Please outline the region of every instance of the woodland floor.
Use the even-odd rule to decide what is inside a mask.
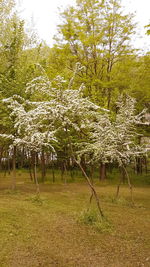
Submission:
[[[124,186],[121,190],[121,197],[117,203],[112,201],[116,188],[114,185],[108,185],[104,184],[95,186],[101,198],[102,208],[112,227],[110,231],[99,231],[95,228],[89,225],[85,225],[77,221],[79,214],[88,207],[90,193],[86,184],[82,183],[73,183],[65,185],[61,184],[52,184],[40,185],[41,189],[41,200],[37,199],[34,194],[35,186],[26,182],[21,182],[22,177],[17,184],[17,191],[13,193],[8,189],[9,181],[5,177],[5,182],[0,179],[0,267],[47,267],[51,266],[68,267],[123,267],[150,266],[150,188],[146,187],[142,187],[134,188],[134,196],[136,207],[131,207],[129,200],[129,189]]]

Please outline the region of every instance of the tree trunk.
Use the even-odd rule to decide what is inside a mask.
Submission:
[[[3,147],[0,147],[0,170],[2,170],[2,163],[3,151]]]
[[[125,184],[126,176],[125,170],[122,168],[122,180],[123,184]]]
[[[12,165],[13,169],[12,178],[12,190],[15,190],[16,188],[16,146],[14,146],[13,149],[13,158]]]
[[[124,184],[124,179],[125,179],[124,175],[125,173],[123,169],[124,168],[119,168],[120,170],[120,175],[119,184],[117,185],[116,198],[117,199],[119,195],[120,189],[120,187],[122,183],[122,180]]]
[[[71,156],[70,158],[69,165],[70,170],[70,174],[72,181],[76,180],[74,178],[74,166],[75,168],[74,164],[74,160]]]
[[[31,151],[31,178],[32,176],[32,169],[33,171],[33,179],[34,183],[36,183],[35,176],[34,168],[35,156],[33,151]]]
[[[62,161],[61,166],[61,180],[63,183],[64,179],[64,173],[65,169],[64,171],[64,165]]]
[[[76,164],[78,165],[82,172],[91,190],[92,195],[93,195],[94,195],[96,203],[99,213],[99,214],[102,220],[104,217],[104,215],[100,205],[100,201],[96,191],[90,180],[90,179],[87,175],[85,171],[80,162],[77,161],[75,157],[71,141],[70,140],[69,134],[68,136],[69,141],[70,145],[70,149],[71,149],[72,156]],[[91,201],[92,199],[93,196],[91,196]]]
[[[141,158],[137,158],[136,161],[136,170],[137,174],[142,174],[142,159]]]
[[[129,189],[130,189],[131,199],[132,204],[134,205],[133,194],[133,190],[132,186],[129,175],[125,166],[123,166],[123,168],[125,172],[127,178]]]
[[[100,176],[99,177],[100,181],[104,181],[106,178],[106,164],[102,163],[100,163]]]
[[[81,165],[82,165],[84,170],[86,171],[84,172],[87,172],[86,167],[87,169],[86,164],[85,158],[84,154],[81,158]],[[83,171],[82,174],[84,177]]]
[[[23,168],[24,160],[24,153],[25,155],[24,150],[24,146],[21,152],[21,155],[20,168]]]
[[[7,163],[8,167],[8,173],[10,176],[11,170],[10,161],[9,154],[8,155],[8,159]]]
[[[81,164],[77,161],[76,162],[76,163],[80,168],[82,172],[88,183],[88,184],[90,187],[92,194],[90,200],[92,201],[93,194],[94,196],[96,201],[97,207],[99,211],[99,213],[102,219],[103,217],[104,219],[104,215],[100,206],[100,203],[99,198],[96,191],[91,182],[89,177],[88,177]]]
[[[37,155],[38,154],[34,153],[34,175],[36,187],[36,192],[39,197],[40,193],[40,190],[37,176],[37,168],[36,167]]]
[[[61,173],[61,180],[66,184],[67,183],[66,176],[66,169],[67,171],[66,166],[66,162],[64,161],[62,162]],[[65,173],[65,177],[64,175]]]
[[[54,156],[52,152],[51,156],[52,160],[52,180],[54,184],[55,182],[55,169]]]
[[[33,181],[32,168],[32,155],[29,153],[27,153],[27,157],[29,166],[29,172],[31,181]]]
[[[147,157],[145,155],[144,159],[145,165],[145,172],[147,175],[148,171],[148,166],[147,161]]]
[[[41,167],[42,171],[41,169],[42,173],[42,181],[44,184],[45,180],[46,172],[45,159],[44,151],[42,149],[41,160]]]

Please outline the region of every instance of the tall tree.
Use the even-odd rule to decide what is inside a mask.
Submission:
[[[134,26],[132,22],[132,14],[124,15],[122,11],[120,0],[109,0],[105,1],[91,0],[76,0],[76,7],[70,7],[61,14],[63,20],[62,24],[58,26],[60,37],[57,37],[58,44],[59,48],[65,50],[67,45],[67,50],[69,47],[70,53],[70,61],[68,52],[68,67],[71,68],[74,62],[79,62],[85,66],[85,70],[80,74],[79,79],[83,81],[86,85],[85,95],[90,96],[94,101],[102,104],[103,106],[110,107],[112,100],[112,94],[115,89],[119,89],[114,81],[113,71],[115,64],[119,61],[123,61],[126,55],[131,54],[132,50],[129,44],[130,39],[134,31]]]

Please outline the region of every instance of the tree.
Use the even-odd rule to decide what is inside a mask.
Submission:
[[[112,97],[114,90],[118,89],[113,73],[114,67],[119,61],[123,61],[125,56],[133,52],[129,44],[130,39],[134,31],[134,26],[132,22],[132,14],[124,15],[121,10],[121,1],[117,0],[102,1],[92,0],[78,0],[76,3],[76,7],[71,7],[65,10],[62,14],[63,23],[58,26],[61,44],[57,43],[60,48],[66,50],[66,43],[71,53],[69,65],[69,53],[68,56],[68,67],[71,68],[73,63],[79,61],[86,69],[79,75],[78,80],[82,81],[86,84],[85,94],[91,97],[92,100],[100,104],[109,108],[114,100]]]
[[[14,121],[9,118],[9,114],[5,104],[2,101],[3,98],[9,97],[15,94],[19,94],[21,96],[25,96],[25,92],[26,84],[30,79],[34,77],[35,73],[29,71],[33,63],[37,63],[35,56],[29,59],[30,54],[29,52],[29,48],[32,43],[33,46],[33,35],[28,35],[25,31],[24,27],[24,23],[14,11],[15,2],[11,0],[2,0],[0,3],[0,28],[1,32],[0,39],[0,54],[1,58],[0,67],[0,107],[1,111],[0,113],[1,117],[0,128],[0,133],[5,133],[15,135],[16,132],[13,126]],[[2,143],[0,149],[4,151]],[[35,54],[38,54],[38,48]],[[8,139],[8,147],[10,143]],[[7,142],[5,140],[5,148]]]
[[[3,101],[7,104],[11,112],[10,115],[14,122],[14,129],[16,129],[15,134],[11,136],[9,135],[0,135],[5,137],[11,138],[12,142],[11,145],[16,155],[16,147],[25,147],[29,151],[34,153],[34,176],[37,189],[37,193],[39,194],[39,188],[36,170],[36,153],[41,152],[44,147],[54,150],[54,149],[51,143],[56,141],[56,138],[54,136],[54,128],[52,124],[50,124],[50,119],[53,123],[54,118],[48,117],[49,123],[47,126],[44,122],[46,121],[45,115],[46,115],[45,110],[44,115],[42,112],[45,105],[41,103],[31,103],[20,97],[16,95]],[[13,156],[13,165],[15,165],[15,159]],[[48,114],[50,116],[50,109]],[[52,110],[51,115],[52,117]]]
[[[2,49],[6,44],[6,40],[8,40],[11,36],[10,37],[11,32],[10,27],[11,29],[11,21],[13,14],[13,9],[15,5],[15,4],[14,0],[1,0],[0,3],[0,27],[1,31],[0,40],[0,48]]]
[[[135,64],[136,68],[134,66],[132,73],[130,90],[130,94],[131,94],[137,99],[138,105],[138,110],[140,110],[145,107],[148,108],[149,108],[150,93],[149,87],[150,81],[150,54],[149,52],[144,55],[138,58],[137,59]]]
[[[144,124],[143,121],[145,110],[143,110],[140,114],[136,114],[135,104],[135,100],[128,96],[125,99],[121,98],[117,103],[118,110],[115,118],[113,122],[108,114],[101,115],[97,115],[97,121],[93,123],[93,128],[90,134],[90,139],[89,139],[81,145],[81,149],[79,151],[80,156],[84,154],[89,155],[89,160],[94,162],[111,163],[117,163],[125,172],[130,190],[132,203],[133,203],[132,185],[126,167],[128,165],[138,157],[139,157],[147,152],[147,149],[139,145],[136,140],[137,140],[138,135],[136,127],[138,125]],[[119,185],[118,188],[117,197],[119,193]]]

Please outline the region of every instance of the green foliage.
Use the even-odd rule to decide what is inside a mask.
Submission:
[[[38,47],[34,52],[34,57],[32,57],[29,49],[30,45],[33,45],[33,41],[32,37],[26,34],[24,27],[24,23],[14,11],[15,2],[12,0],[2,0],[0,3],[0,30],[1,34],[0,37],[0,55],[1,59],[0,63],[0,119],[0,133],[14,134],[13,121],[9,116],[9,112],[5,104],[1,102],[2,99],[12,96],[17,94],[21,96],[25,96],[25,90],[27,82],[34,78],[38,73],[35,71],[30,72],[31,66],[39,60],[38,54],[40,54]],[[2,145],[6,145],[8,142],[4,142],[6,143]]]
[[[93,209],[89,209],[91,210],[85,210],[81,212],[78,216],[77,222],[87,225],[89,225],[93,227],[93,229],[99,232],[111,232],[112,230],[112,226],[110,222],[105,218],[102,219],[99,215],[97,211]]]
[[[80,76],[79,74],[78,80],[84,82],[86,86],[85,95],[91,97],[95,102],[107,107],[112,106],[114,100],[113,99],[114,92],[119,89],[114,76],[113,73],[114,68],[117,62],[124,62],[125,56],[130,54],[132,50],[129,44],[129,41],[134,31],[134,25],[132,22],[132,14],[124,15],[121,11],[121,5],[119,0],[111,1],[113,0],[106,1],[88,0],[81,0],[76,2],[76,6],[68,8],[61,14],[63,23],[58,26],[60,36],[60,40],[57,35],[57,42],[60,48],[61,54],[68,50],[67,62],[68,68],[72,68],[72,63],[79,62],[86,67]],[[65,45],[61,44],[63,39]]]
[[[81,212],[78,219],[79,222],[89,225],[92,225],[96,223],[98,219],[99,215],[98,215],[97,211],[93,210],[85,210]]]
[[[136,69],[134,70],[132,78],[132,83],[131,92],[133,96],[137,99],[138,104],[138,108],[139,110],[143,108],[143,106],[149,108],[150,98],[150,90],[149,86],[150,82],[150,53],[147,53],[147,54],[139,58],[137,61]]]

